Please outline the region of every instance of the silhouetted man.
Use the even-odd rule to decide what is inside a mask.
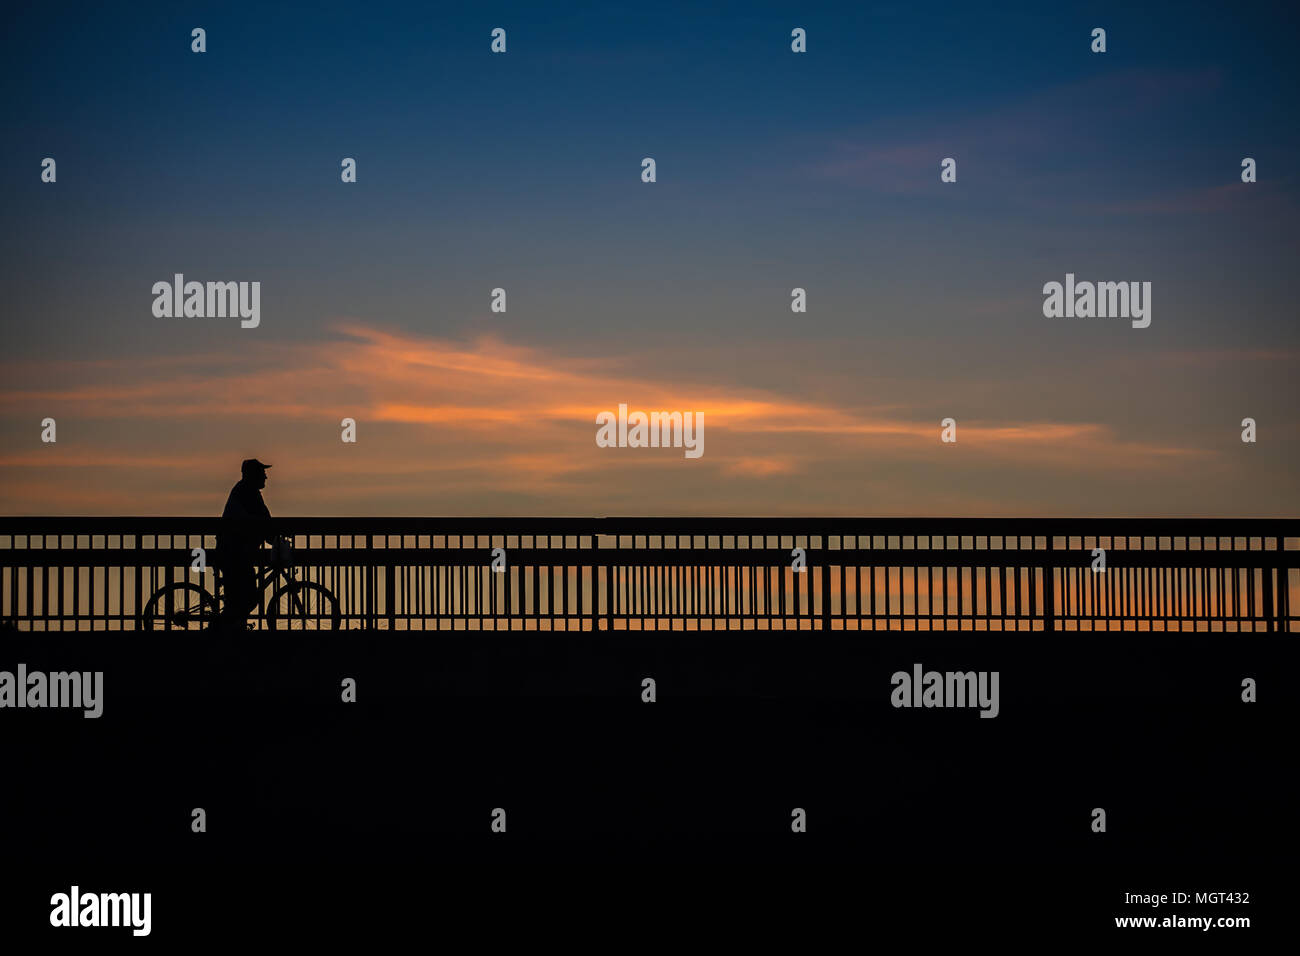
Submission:
[[[228,626],[240,631],[244,630],[248,615],[258,602],[257,558],[262,540],[275,544],[266,525],[271,517],[259,491],[266,486],[268,465],[253,458],[241,462],[241,479],[232,488],[225,506],[221,531],[218,540],[218,553],[225,582],[225,606],[223,615]]]

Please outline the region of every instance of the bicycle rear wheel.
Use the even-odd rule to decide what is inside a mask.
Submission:
[[[200,631],[208,629],[216,622],[218,614],[216,600],[207,590],[197,584],[178,582],[166,586],[153,593],[140,617],[141,629],[152,631]]]

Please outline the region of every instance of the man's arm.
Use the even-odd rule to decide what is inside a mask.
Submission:
[[[269,523],[272,518],[259,490],[254,490],[250,504],[257,515],[259,521]],[[261,538],[274,549],[278,543],[280,537],[271,530],[266,530]]]

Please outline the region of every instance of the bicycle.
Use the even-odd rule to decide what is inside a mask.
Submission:
[[[274,585],[266,611],[267,624],[271,630],[339,630],[341,617],[336,596],[321,584],[299,579],[290,565],[291,541],[280,537],[272,565],[260,569],[256,588],[259,593]],[[191,630],[195,624],[200,631],[210,628],[221,619],[221,610],[217,598],[202,586],[188,582],[175,582],[159,589],[152,594],[140,617],[142,630]]]

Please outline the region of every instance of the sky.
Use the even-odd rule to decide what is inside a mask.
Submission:
[[[0,40],[6,146],[0,158],[0,515],[218,515],[245,457],[272,463],[265,499],[274,515],[1109,515],[1294,516],[1300,480],[1297,296],[1297,16],[1287,5],[971,4],[221,4],[21,7]],[[1043,286],[1070,273],[1082,280],[1151,282],[1151,323],[1043,316]],[[618,407],[703,413],[706,452],[597,446],[595,416]],[[179,273],[188,280],[261,282],[261,322],[154,316],[152,286]],[[1257,182],[1241,182],[1242,157],[1257,160]],[[340,181],[342,158],[357,160],[357,182]],[[793,28],[807,30],[807,53],[790,51]],[[793,288],[807,290],[807,313],[791,312]],[[956,159],[957,182],[940,182],[943,158]],[[506,289],[507,312],[490,311],[492,289]],[[1091,52],[1093,27],[1106,29],[1107,52]],[[655,158],[657,182],[641,182],[642,158]],[[490,52],[493,28],[506,30],[506,53]],[[191,52],[192,28],[206,30],[206,53]],[[43,158],[56,159],[57,181],[41,182]],[[1257,442],[1240,440],[1245,417],[1257,421]],[[356,442],[341,441],[343,417],[356,420]],[[941,442],[941,420],[951,417],[958,440]],[[56,419],[56,442],[41,441],[45,418]]]

